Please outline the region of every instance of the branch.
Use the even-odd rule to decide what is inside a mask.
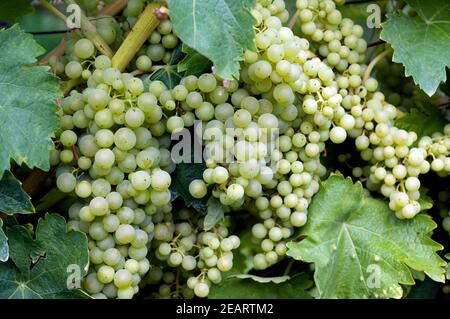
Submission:
[[[113,16],[120,12],[127,4],[127,0],[115,0],[114,2],[107,6],[102,8],[103,9],[98,10],[93,13],[94,16],[107,15]]]
[[[113,56],[113,52],[109,46],[99,34],[97,33],[96,28],[89,20],[83,11],[80,11],[81,15],[81,30],[85,37],[92,41],[95,46],[102,54],[107,56],[111,58]],[[74,0],[63,0],[68,5],[72,4],[76,4]]]
[[[289,21],[288,24],[288,28],[293,29],[293,28],[295,25],[298,19],[300,11],[298,9]]]
[[[155,28],[159,25],[160,21],[155,14],[155,11],[160,8],[160,4],[149,4],[140,16],[138,20],[112,59],[112,66],[123,72],[126,67],[148,38]]]
[[[55,7],[46,0],[38,0],[41,6],[47,10],[55,16],[61,20],[65,23],[67,22],[67,17],[62,13]]]
[[[370,78],[371,73],[373,69],[379,61],[383,59],[386,55],[390,53],[390,50],[388,49],[379,54],[371,61],[366,70],[363,77],[363,82],[368,81],[366,80]]]
[[[49,177],[50,173],[51,172],[46,172],[39,169],[33,169],[29,175],[26,178],[22,185],[23,190],[31,197],[34,197],[39,190],[41,189],[42,185],[47,178]]]
[[[385,43],[385,41],[381,40],[377,40],[379,41],[375,41],[373,42],[368,44],[367,46],[368,48],[371,47],[377,46]]]
[[[65,43],[65,39],[63,38],[57,46],[49,52],[42,58],[41,58],[39,62],[41,63],[45,63],[53,56],[60,56],[64,54]]]

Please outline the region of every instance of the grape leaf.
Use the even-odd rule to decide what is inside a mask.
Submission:
[[[0,262],[4,262],[8,260],[9,256],[9,252],[8,239],[3,230],[3,221],[0,217]]]
[[[234,275],[227,277],[230,278],[249,279],[251,279],[256,282],[263,283],[273,283],[277,284],[285,282],[291,279],[291,277],[286,275],[285,276],[271,277],[264,277],[248,274],[237,274],[239,275]]]
[[[186,1],[168,0],[171,20],[173,22],[176,33],[181,38],[184,43],[212,61],[216,68],[216,73],[220,76],[225,79],[239,78],[240,63],[243,59],[243,53],[245,49],[255,49],[254,40],[255,33],[253,29],[254,20],[249,10],[255,5],[255,0],[200,0]]]
[[[167,88],[171,89],[180,83],[182,76],[181,74],[177,72],[177,64],[183,59],[185,55],[182,51],[182,45],[178,45],[172,53],[171,58],[167,65],[163,66],[151,74],[148,78],[148,80],[154,81],[158,80],[163,82],[167,87]]]
[[[172,182],[170,188],[172,192],[176,194],[176,196],[181,196],[188,207],[192,207],[198,211],[204,213],[207,209],[206,202],[207,196],[204,197],[204,199],[197,199],[193,197],[189,192],[189,185],[193,180],[198,179],[202,179],[203,171],[207,168],[204,162],[200,163],[178,163],[175,170],[172,174]]]
[[[416,108],[412,109],[409,113],[395,121],[395,125],[400,128],[410,131],[415,131],[419,138],[423,136],[430,136],[436,132],[442,132],[444,127],[447,123],[445,117],[435,106],[430,104],[425,103],[423,104],[418,104]]]
[[[15,22],[21,17],[25,15],[33,13],[35,11],[32,5],[32,0],[2,0],[0,3],[0,22]]]
[[[433,206],[433,201],[431,197],[426,193],[428,193],[428,189],[424,187],[421,187],[419,191],[420,191],[420,197],[418,200],[419,205],[420,203],[421,209],[422,210],[428,210],[432,208]]]
[[[272,283],[274,282],[261,283],[249,278],[245,279],[230,278],[225,280],[220,285],[213,285],[210,290],[209,299],[226,299],[230,298],[243,299],[307,299],[312,298],[306,290],[311,288],[312,284],[307,275],[302,273],[295,276],[289,280],[281,283]]]
[[[212,65],[211,61],[193,49],[183,44],[182,51],[187,54],[180,62],[178,65],[178,72],[184,72],[184,76],[193,75],[198,76],[206,72],[210,72]]]
[[[48,151],[54,146],[51,139],[59,125],[54,100],[61,96],[58,83],[58,79],[51,74],[47,66],[29,66],[37,61],[35,57],[44,53],[44,49],[35,42],[30,34],[27,34],[16,25],[0,32],[0,83],[0,179],[5,170],[9,169],[11,157],[19,164],[25,163],[30,167],[38,167],[44,170],[50,169]]]
[[[332,174],[326,181],[322,182],[320,191],[315,195],[309,208],[308,221],[299,235],[307,237],[298,242],[288,242],[288,255],[302,261],[315,263],[315,272],[314,277],[320,298],[401,298],[404,293],[400,284],[413,285],[414,280],[408,267],[425,273],[434,280],[444,282],[445,262],[435,252],[444,248],[429,237],[436,225],[428,215],[420,214],[411,220],[399,220],[384,201],[363,196],[362,183],[353,184],[351,180],[339,174]]]
[[[32,232],[24,226],[18,225],[6,227],[6,231],[10,245],[10,261],[0,264],[0,298],[39,298],[75,298],[88,297],[77,289],[70,290],[67,283],[72,283],[71,275],[74,275],[74,280],[81,279],[87,272],[89,261],[87,238],[83,233],[73,231],[67,232],[64,218],[55,214],[48,214],[43,218],[39,220],[35,233],[36,239],[32,239]],[[77,279],[75,269],[80,271]]]
[[[214,197],[210,197],[207,203],[207,213],[204,220],[204,224],[203,226],[205,231],[208,231],[212,229],[217,223],[221,221],[224,217],[225,210],[224,207],[218,199]]]
[[[415,0],[405,0],[418,14],[416,17],[411,17],[402,12],[388,15],[387,21],[382,24],[383,29],[381,33],[381,38],[390,44],[394,50],[393,61],[401,63],[405,66],[405,72],[406,76],[412,76],[416,84],[420,86],[422,90],[430,96],[434,94],[438,88],[441,82],[446,80],[445,66],[450,66],[450,55],[445,53],[450,51],[450,2],[447,0],[431,0],[427,1]]]
[[[6,171],[0,181],[0,212],[8,214],[16,213],[27,214],[34,213],[34,209],[29,197],[22,189],[20,183],[13,175],[10,171]]]
[[[173,66],[167,65],[157,70],[150,76],[150,80],[152,81],[156,81],[158,80],[162,82],[170,89],[174,88],[175,86],[179,84],[182,78],[182,76],[178,73],[176,71]]]

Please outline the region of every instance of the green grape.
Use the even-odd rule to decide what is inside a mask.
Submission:
[[[75,188],[77,184],[76,178],[70,173],[63,173],[57,177],[56,184],[59,190],[65,193],[69,193],[73,191]]]
[[[79,39],[75,44],[74,48],[74,52],[78,58],[83,59],[87,59],[93,56],[94,52],[95,52],[95,48],[93,44],[90,40],[86,39]]]
[[[83,69],[80,63],[76,61],[71,61],[65,65],[65,72],[68,77],[72,79],[76,79],[82,76]]]

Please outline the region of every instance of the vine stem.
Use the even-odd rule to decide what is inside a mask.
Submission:
[[[50,174],[50,172],[43,171],[39,169],[33,169],[28,175],[22,184],[23,189],[30,197],[34,197],[36,194],[40,189],[43,183],[47,178]]]
[[[283,274],[285,276],[289,275],[289,274],[294,262],[294,259],[291,259],[288,264]]]
[[[370,76],[373,69],[379,61],[383,59],[390,51],[391,50],[387,49],[376,56],[369,64],[364,74],[363,79],[364,82],[368,80]]]
[[[54,6],[46,0],[38,0],[40,5],[65,23],[66,23],[67,19],[67,17]]]
[[[39,62],[41,63],[45,63],[53,56],[59,56],[63,55],[65,46],[65,39],[63,38],[57,46],[49,52],[43,57],[41,58]]]
[[[107,6],[101,9],[94,12],[93,14],[94,16],[103,15],[108,15],[113,16],[120,12],[127,4],[128,1],[126,0],[115,0],[114,2]]]
[[[80,14],[81,30],[84,35],[87,38],[92,41],[95,46],[102,54],[112,58],[113,52],[109,46],[99,34],[97,33],[95,25],[91,23],[83,11],[81,9]],[[64,0],[66,5],[76,4],[74,0]]]
[[[159,9],[161,5],[157,4],[149,4],[140,16],[138,20],[115,54],[112,58],[112,66],[123,72],[126,67],[136,54],[155,28],[159,25],[160,21],[155,14],[155,11]]]
[[[288,23],[288,28],[290,28],[292,30],[296,23],[299,16],[299,10],[297,10],[293,16],[291,18]]]
[[[377,40],[377,41],[372,42],[367,45],[368,48],[376,46],[383,44],[385,44],[385,41],[381,40]]]

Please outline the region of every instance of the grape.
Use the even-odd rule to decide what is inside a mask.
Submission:
[[[73,191],[75,188],[77,184],[76,179],[71,173],[63,173],[57,177],[56,184],[59,190],[65,193],[69,193]]]
[[[144,55],[143,55],[139,57],[138,58],[136,61],[136,67],[140,70],[145,72],[149,72],[151,70],[152,66],[152,61],[148,56]]]
[[[344,142],[347,136],[346,130],[344,128],[337,126],[330,131],[330,138],[333,143],[338,144]]]
[[[202,298],[208,296],[209,292],[209,287],[206,283],[200,282],[195,285],[194,292],[196,296]]]
[[[205,183],[201,180],[195,179],[197,180],[193,180],[189,185],[189,191],[191,195],[195,198],[202,198],[206,195],[207,191],[207,189]]]
[[[65,72],[68,77],[72,79],[76,79],[80,77],[82,75],[83,69],[80,63],[76,61],[71,61],[65,65]]]
[[[177,133],[181,131],[184,127],[184,122],[182,118],[177,116],[173,116],[169,118],[166,124],[166,125],[168,132],[173,133]]]
[[[95,164],[100,168],[111,168],[115,161],[115,156],[113,152],[109,149],[100,149],[95,155]]]
[[[119,128],[114,135],[114,142],[117,147],[122,150],[125,151],[131,150],[135,145],[136,143],[136,136],[133,131],[128,128]]]
[[[83,198],[88,198],[92,193],[92,188],[91,183],[90,183],[87,181],[82,181],[78,183],[77,183],[75,188],[75,192],[78,197]],[[57,188],[61,189],[60,187]]]
[[[157,170],[152,173],[151,181],[151,187],[156,190],[159,191],[166,191],[169,187],[171,183],[171,178],[169,174],[165,171],[163,170]]]
[[[115,232],[115,237],[118,242],[122,244],[124,244],[131,243],[134,239],[136,235],[136,233],[133,227],[125,224],[126,225],[120,225]]]
[[[113,268],[109,266],[105,265],[102,265],[97,272],[97,277],[100,282],[104,284],[108,284],[108,283],[112,282],[115,276],[115,272]]]
[[[131,284],[132,276],[127,270],[123,269],[120,269],[122,270],[117,271],[114,276],[114,283],[117,288],[120,289],[128,288]]]
[[[131,179],[131,183],[134,188],[139,191],[145,190],[149,188],[151,184],[151,178],[149,174],[145,171],[138,171],[131,174],[130,173]]]
[[[87,59],[91,57],[94,54],[95,48],[93,44],[90,40],[86,39],[79,39],[75,44],[74,48],[74,52],[77,56],[78,58],[83,59]]]

